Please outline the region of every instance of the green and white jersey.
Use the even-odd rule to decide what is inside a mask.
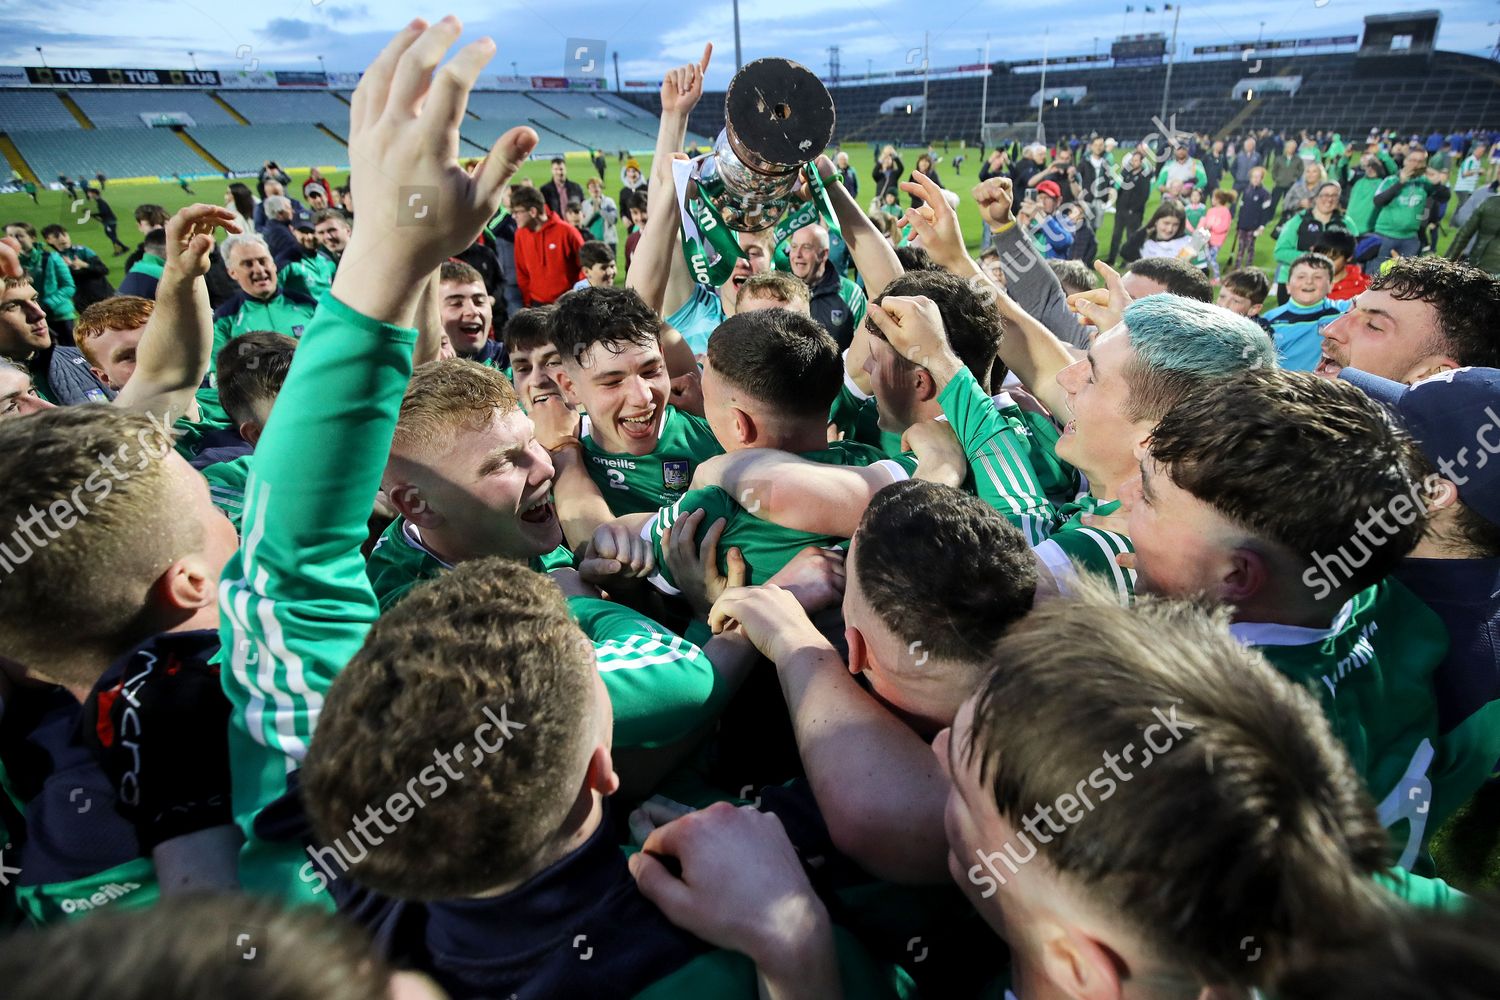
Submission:
[[[399,515],[381,535],[367,560],[366,572],[382,613],[399,602],[415,585],[436,578],[442,571],[453,568],[434,553],[422,542],[419,528]],[[528,567],[541,573],[574,565],[573,555],[564,544],[559,546],[545,555],[528,560]]]
[[[314,256],[289,263],[282,268],[278,276],[278,287],[300,294],[317,301],[330,289],[338,263],[326,250],[320,247]]]
[[[296,845],[260,840],[255,821],[263,808],[287,792],[287,775],[302,763],[332,680],[361,647],[380,610],[367,577],[361,548],[394,433],[400,401],[411,374],[417,331],[370,320],[328,295],[310,323],[278,401],[277,416],[260,440],[245,490],[241,547],[223,569],[220,587],[222,682],[231,705],[230,750],[234,818],[246,837],[240,860],[240,882],[247,890],[328,906],[296,873],[306,859]]]
[[[1433,676],[1449,645],[1446,630],[1437,615],[1400,583],[1390,578],[1352,597],[1326,630],[1266,623],[1235,623],[1230,630],[1240,642],[1261,652],[1281,672],[1313,693],[1378,804],[1381,822],[1394,833],[1400,854],[1398,866],[1426,874],[1422,862],[1430,836],[1483,782],[1493,758],[1476,771],[1467,761],[1458,760],[1439,732]]]
[[[1049,535],[1055,517],[1055,511],[1028,456],[1031,446],[1030,433],[1019,418],[1013,421],[996,408],[994,400],[984,392],[971,372],[966,368],[960,370],[939,395],[938,400],[969,460],[973,492],[996,509],[1022,531],[1029,544],[1035,546]]]
[[[698,464],[724,451],[705,420],[667,404],[657,445],[651,453],[643,456],[604,452],[594,439],[586,415],[581,437],[588,473],[599,489],[612,513],[617,517],[633,513],[654,512],[675,502],[687,491]]]
[[[226,514],[238,533],[241,528],[246,483],[250,474],[253,452],[226,462],[215,463],[202,469],[201,473],[208,483],[212,503]]]
[[[299,294],[279,288],[270,298],[263,300],[252,298],[242,292],[221,306],[215,313],[213,351],[210,361],[210,371],[216,371],[217,357],[222,348],[233,338],[245,333],[257,331],[270,331],[300,338],[309,325],[316,309],[316,302]]]
[[[718,545],[720,573],[725,572],[728,550],[738,547],[742,552],[751,586],[763,584],[802,550],[810,546],[828,548],[844,545],[848,539],[796,530],[761,519],[721,488],[716,486],[691,491],[671,506],[662,508],[642,529],[640,537],[652,543],[657,569],[650,581],[665,593],[676,595],[680,590],[663,555],[663,537],[675,522],[701,508],[705,513],[695,538],[700,544],[718,518],[726,519],[726,527]],[[909,478],[916,468],[914,456],[906,455],[896,459],[885,459],[877,448],[855,442],[838,441],[819,451],[802,453],[800,457],[817,463],[858,467],[878,465],[890,472],[893,482]],[[758,510],[759,502],[748,496],[747,501]]]
[[[615,746],[645,748],[665,746],[682,740],[713,721],[735,692],[716,675],[712,663],[700,647],[628,607],[600,598],[573,596],[567,602],[571,615],[594,645],[597,665],[612,705],[614,717],[613,735]]]
[[[1121,568],[1116,556],[1134,551],[1128,536],[1114,531],[1083,525],[1082,516],[1090,513],[1107,516],[1120,510],[1120,500],[1101,501],[1089,495],[1085,495],[1057,510],[1060,522],[1047,539],[1033,547],[1038,558],[1052,575],[1061,593],[1067,595],[1078,568],[1111,584],[1122,605],[1129,606],[1133,601],[1137,579],[1135,570]]]

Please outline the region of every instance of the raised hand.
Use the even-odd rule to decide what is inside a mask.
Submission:
[[[352,184],[359,193],[360,221],[346,255],[362,279],[354,293],[364,301],[354,306],[369,315],[407,315],[411,307],[397,308],[414,286],[444,260],[468,248],[498,208],[502,188],[538,143],[535,132],[524,126],[506,132],[471,174],[458,161],[459,131],[471,87],[496,50],[494,42],[486,37],[464,47],[440,70],[436,69],[463,29],[451,15],[430,26],[418,18],[393,38],[365,73],[351,100],[349,147]],[[342,267],[335,285],[347,277]]]
[[[663,114],[679,114],[685,116],[695,107],[702,95],[705,75],[712,56],[712,43],[706,43],[702,58],[698,64],[689,64],[669,71],[663,81],[660,92]]]
[[[211,253],[215,245],[215,229],[221,229],[234,234],[243,233],[237,214],[224,207],[200,203],[184,207],[168,219],[165,229],[167,254],[165,267],[190,278],[207,275],[210,265]]]
[[[899,186],[906,193],[920,198],[925,203],[919,208],[909,209],[901,221],[912,227],[922,246],[946,269],[955,270],[969,263],[956,211],[947,202],[940,187],[923,173],[917,171],[912,174],[916,181],[902,181]]]
[[[995,227],[1001,226],[1011,221],[1011,210],[1014,199],[1013,183],[1009,177],[992,177],[980,182],[970,193],[979,207],[981,216],[988,225]]]
[[[935,303],[924,296],[898,296],[886,295],[880,304],[870,303],[868,311],[869,316],[894,350],[904,358],[926,369],[938,378],[941,372],[951,378],[951,370],[961,366],[949,346],[941,315]]]

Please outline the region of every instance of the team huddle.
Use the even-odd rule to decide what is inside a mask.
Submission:
[[[1500,488],[1490,435],[1500,429],[1500,283],[1478,268],[1430,256],[1398,259],[1316,334],[1317,365],[1306,365],[1185,259],[1147,256],[1094,291],[1067,296],[1000,177],[973,189],[986,229],[984,258],[970,257],[951,200],[921,172],[900,186],[916,203],[893,226],[865,214],[826,155],[809,164],[804,196],[826,197],[827,217],[789,235],[740,234],[721,283],[694,280],[671,178],[708,60],[668,73],[643,225],[623,288],[615,285],[613,248],[539,305],[529,291],[495,330],[492,298],[467,253],[503,222],[541,232],[541,194],[508,182],[538,138],[517,126],[467,169],[455,157],[468,92],[495,46],[482,39],[442,63],[462,28],[453,17],[403,28],[361,78],[347,129],[358,222],[323,208],[309,262],[285,267],[243,210],[196,204],[168,218],[152,295],[107,298],[76,316],[73,349],[56,343],[20,240],[0,245],[0,804],[0,981],[11,998],[154,997],[1327,997],[1496,995],[1495,912],[1433,848],[1489,794],[1500,751]],[[207,284],[216,248],[241,290],[215,311]],[[432,225],[403,222],[407,190],[435,198]],[[1330,271],[1322,256],[1291,267],[1293,296],[1306,271]]]

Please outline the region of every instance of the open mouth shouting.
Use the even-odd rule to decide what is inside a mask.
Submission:
[[[634,441],[646,441],[652,439],[657,433],[656,425],[658,417],[658,407],[653,403],[648,409],[642,412],[633,414],[622,414],[618,421],[620,432],[627,438]]]

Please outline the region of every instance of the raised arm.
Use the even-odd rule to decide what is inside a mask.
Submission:
[[[711,59],[712,43],[706,45],[701,61],[669,71],[661,87],[662,112],[648,189],[649,214],[627,275],[626,286],[637,291],[651,308],[666,317],[679,309],[692,293],[692,280],[685,268],[674,268],[673,256],[677,253],[677,234],[680,218],[672,175],[672,166],[684,143],[689,115],[701,97],[705,73]]]
[[[154,309],[137,347],[137,369],[114,401],[116,405],[151,414],[168,426],[190,410],[194,396],[213,361],[214,329],[206,282],[217,227],[234,234],[241,231],[233,213],[220,206],[193,204],[175,213],[166,224],[167,255]]]
[[[829,183],[825,188],[856,269],[864,280],[866,296],[872,301],[881,295],[886,285],[903,273],[901,264],[889,242],[876,228],[842,183]],[[827,180],[837,175],[837,169],[825,154],[817,158],[815,165],[821,177]]]
[[[361,553],[369,513],[387,458],[418,332],[412,329],[419,284],[446,259],[469,245],[498,205],[501,187],[538,142],[532,130],[518,127],[502,136],[473,176],[457,164],[458,131],[469,89],[495,48],[486,38],[464,47],[440,72],[433,73],[462,28],[449,16],[431,26],[418,19],[399,32],[367,70],[351,102],[349,145],[352,172],[361,193],[361,220],[330,292],[310,325],[261,440],[246,493],[244,548],[226,565],[221,584],[226,689],[234,708],[232,729],[241,744],[235,779],[274,788],[276,777],[304,755],[332,679],[359,647],[378,612]],[[440,226],[401,225],[406,184],[432,189]],[[265,802],[236,802],[243,820]]]

